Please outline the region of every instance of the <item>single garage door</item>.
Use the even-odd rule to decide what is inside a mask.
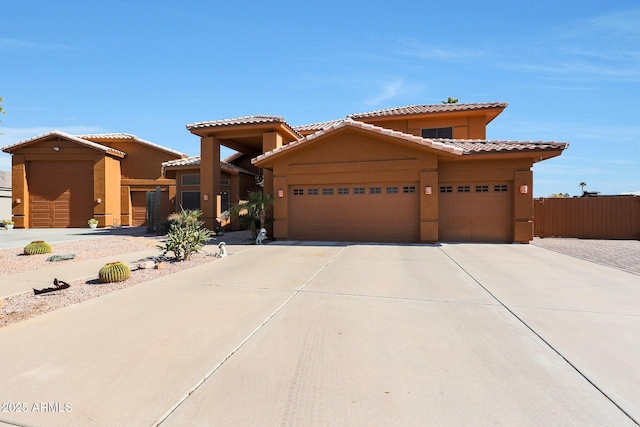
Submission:
[[[512,184],[504,182],[475,182],[473,183],[444,183],[439,186],[439,240],[444,241],[473,242],[511,242],[513,225],[512,212]]]
[[[27,177],[30,199],[30,228],[53,228],[86,227],[88,219],[93,218],[93,162],[29,162],[27,166]]]
[[[290,212],[289,218],[291,239],[296,240],[393,242],[419,242],[419,213],[417,183],[381,183],[379,184],[360,184],[293,186],[289,188]]]

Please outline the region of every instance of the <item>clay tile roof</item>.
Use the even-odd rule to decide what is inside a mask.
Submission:
[[[27,139],[8,146],[3,148],[2,151],[9,152],[21,145],[25,145],[38,140],[51,136],[57,136],[77,143],[95,149],[122,157],[126,156],[126,153],[104,145],[58,130],[53,130],[53,131]]]
[[[229,125],[265,123],[285,123],[284,117],[280,116],[253,115],[255,116],[248,116],[210,121],[193,123],[187,125],[187,129],[192,129],[214,127],[229,126]]]
[[[351,127],[358,128],[388,136],[405,140],[416,144],[451,153],[457,155],[463,154],[463,149],[452,145],[449,140],[433,140],[420,137],[358,121],[357,121],[348,118],[337,122],[317,132],[290,143],[252,159],[252,164],[256,162],[276,154],[289,150],[313,140],[321,136],[347,126]]]
[[[527,151],[565,150],[569,143],[552,141],[515,141],[493,140],[462,140],[440,139],[434,139],[434,141],[449,141],[449,143],[464,150],[464,154],[479,153],[490,153],[510,151],[518,151],[520,152]]]
[[[201,156],[193,156],[182,159],[173,160],[162,163],[163,170],[168,169],[182,167],[199,167],[201,162]],[[241,173],[254,176],[256,175],[255,173],[225,161],[220,161],[221,167]]]
[[[106,133],[102,134],[94,134],[78,135],[79,138],[87,139],[92,141],[109,140],[130,140],[159,150],[164,151],[177,156],[181,157],[185,157],[186,155],[182,153],[160,145],[147,141],[136,136],[137,135],[122,133]]]
[[[466,111],[496,108],[505,108],[509,105],[506,103],[495,102],[491,103],[479,103],[457,104],[436,104],[414,105],[386,109],[348,115],[347,117],[352,119],[378,117],[411,115],[420,114],[459,111]]]
[[[172,167],[195,166],[200,166],[200,156],[191,156],[185,158],[168,161],[162,163],[162,167],[170,168]]]
[[[317,131],[328,127],[335,124],[340,123],[344,119],[335,119],[337,120],[332,120],[304,125],[294,126],[294,129],[299,132],[312,131]]]

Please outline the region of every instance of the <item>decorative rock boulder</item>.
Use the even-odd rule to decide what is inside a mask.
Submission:
[[[25,246],[23,251],[25,255],[43,254],[52,252],[51,246],[47,242],[41,241],[34,241]]]
[[[102,267],[99,272],[99,282],[104,283],[119,282],[127,280],[130,276],[130,271],[129,267],[125,264],[121,262],[111,262]]]

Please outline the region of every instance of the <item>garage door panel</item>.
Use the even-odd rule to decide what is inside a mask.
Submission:
[[[28,162],[27,167],[27,175],[30,198],[30,227],[37,228],[50,228],[85,227],[87,220],[93,216],[93,162],[68,162]]]
[[[327,240],[350,241],[402,242],[417,242],[419,238],[419,216],[418,197],[415,191],[416,183],[403,184],[414,188],[412,193],[403,193],[403,185],[381,183],[383,184],[342,184],[327,186],[318,185],[312,186],[297,186],[290,188],[290,237],[295,240]],[[324,189],[332,189],[334,194],[322,194]],[[396,193],[387,194],[387,187],[395,189]],[[369,188],[377,188],[379,192],[372,194]],[[354,188],[364,191],[364,194],[355,193]]]
[[[461,184],[444,183],[440,186],[439,203],[439,240],[448,241],[493,242],[506,242],[511,241],[512,229],[512,184],[503,182],[479,183],[474,182]]]

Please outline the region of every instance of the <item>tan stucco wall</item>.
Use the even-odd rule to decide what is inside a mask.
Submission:
[[[25,156],[21,154],[12,154],[12,217],[15,228],[23,228],[29,224],[28,217],[29,208]]]
[[[420,117],[400,120],[362,119],[357,119],[364,122],[369,122],[375,125],[418,136],[421,136],[422,129],[430,128],[453,127],[453,137],[456,139],[486,139],[486,116],[482,114],[465,116],[461,115],[437,115],[433,117]]]
[[[274,207],[274,238],[289,239],[289,187],[296,185],[335,184],[360,184],[384,182],[411,183],[419,183],[418,193],[420,210],[420,240],[428,242],[437,240],[437,194],[426,195],[422,189],[426,184],[437,186],[437,156],[433,150],[425,150],[415,149],[387,138],[374,136],[352,130],[348,130],[327,138],[321,139],[277,159],[274,164],[274,194],[283,189],[284,197],[276,197]]]
[[[161,173],[161,166],[163,162],[180,158],[181,157],[134,141],[122,140],[101,140],[97,143],[125,152],[126,156],[121,161],[121,174],[123,179],[155,179],[162,178]]]

